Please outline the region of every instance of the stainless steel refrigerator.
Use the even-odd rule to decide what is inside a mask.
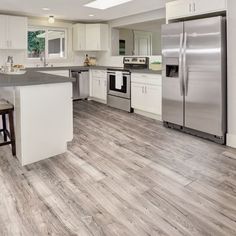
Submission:
[[[174,23],[163,25],[162,32],[163,82],[163,119],[165,127],[175,128],[203,137],[210,139],[218,143],[224,144],[226,131],[226,37],[226,23],[224,17],[219,16],[208,18]]]

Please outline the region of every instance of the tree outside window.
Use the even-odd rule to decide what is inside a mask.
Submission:
[[[44,55],[48,58],[52,58],[56,59],[65,58],[66,56],[65,48],[66,38],[66,31],[61,29],[46,29],[42,30],[38,29],[29,29],[28,32],[28,58],[39,58],[43,55]]]

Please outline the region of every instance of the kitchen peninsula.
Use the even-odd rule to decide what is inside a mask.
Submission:
[[[73,139],[73,115],[72,92],[72,85],[73,79],[65,77],[45,74],[35,71],[28,70],[24,75],[0,75],[0,97],[6,99],[14,105],[15,109],[15,121],[16,143],[16,155],[22,165],[23,166],[29,164],[66,152],[67,148],[67,143]]]

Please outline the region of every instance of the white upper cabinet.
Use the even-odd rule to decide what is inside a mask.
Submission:
[[[8,45],[7,32],[7,17],[4,15],[0,15],[0,33],[1,31],[0,38],[0,49],[8,49]]]
[[[77,24],[73,26],[73,49],[76,51],[104,51],[108,50],[108,25],[106,24]]]
[[[224,11],[227,9],[227,0],[177,0],[179,1],[168,2],[166,5],[166,14],[167,22],[172,19],[176,19],[180,18],[189,17],[197,15],[201,15],[211,13],[217,12]]]
[[[76,51],[84,50],[86,46],[86,28],[85,24],[77,24],[73,25],[73,49]]]
[[[0,49],[7,49],[26,50],[27,48],[27,18],[25,17],[11,16],[4,15],[0,15],[0,28],[1,32],[0,39]]]

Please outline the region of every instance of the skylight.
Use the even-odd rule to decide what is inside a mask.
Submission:
[[[89,7],[103,10],[126,3],[131,1],[133,0],[96,0],[92,2],[85,5],[87,7]]]

